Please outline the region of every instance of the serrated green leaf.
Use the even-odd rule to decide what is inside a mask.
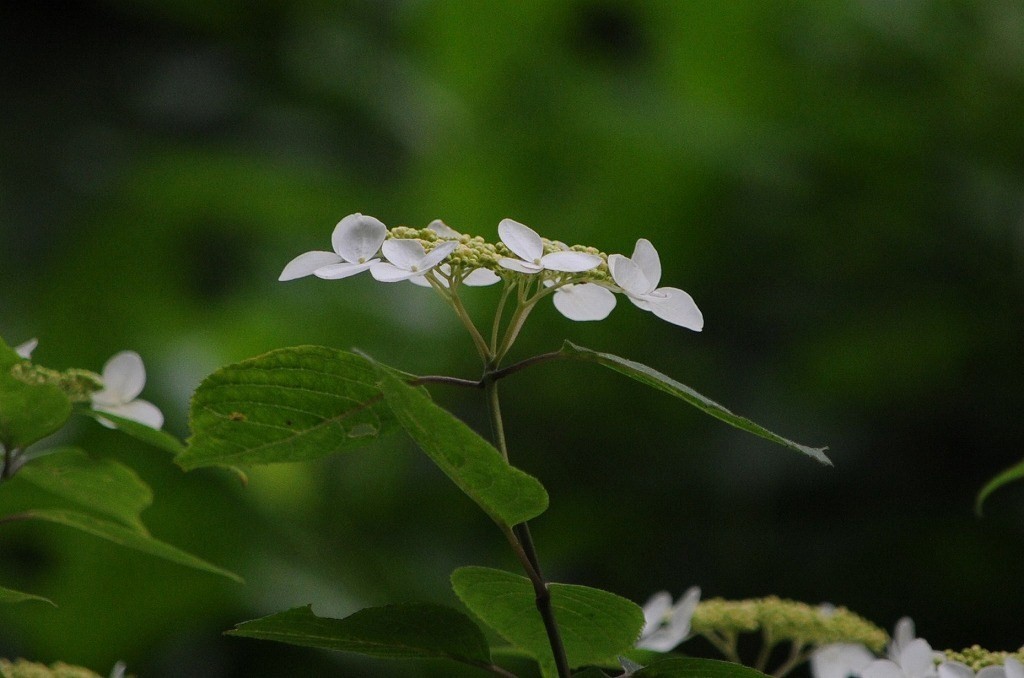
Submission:
[[[365,357],[327,347],[301,346],[277,350],[218,370],[205,379],[194,394],[190,415],[192,433],[187,449],[175,459],[185,469],[214,465],[226,466],[263,464],[315,459],[371,441],[392,428],[394,419],[384,404],[377,383],[377,371]]]
[[[772,432],[746,418],[735,414],[723,406],[697,392],[691,388],[645,365],[610,354],[594,351],[566,341],[559,353],[566,357],[597,363],[629,377],[641,383],[679,398],[708,414],[730,425],[811,457],[821,463],[831,466],[831,462],[825,454],[826,448],[815,448],[796,443]]]
[[[343,619],[322,618],[315,615],[308,605],[240,624],[226,634],[282,642],[294,645],[387,658],[445,658],[477,666],[490,665],[490,654],[487,642],[480,628],[464,614],[443,606],[428,604],[403,604],[363,609]]]
[[[24,517],[48,521],[77,529],[122,546],[146,553],[182,565],[220,575],[241,583],[244,581],[237,575],[214,565],[164,542],[160,541],[145,533],[116,522],[88,514],[72,511],[53,509],[33,509],[19,514]]]
[[[570,667],[574,668],[589,665],[616,665],[615,657],[633,646],[645,624],[641,608],[631,601],[606,591],[583,586],[549,583],[552,607]],[[554,672],[554,660],[544,625],[536,606],[534,588],[529,580],[516,574],[484,567],[464,567],[456,570],[451,577],[454,590],[462,602],[479,618],[512,644],[524,650],[537,660],[546,676]]]
[[[981,516],[983,503],[988,496],[996,490],[1009,483],[1024,478],[1024,460],[998,474],[988,481],[979,492],[976,498],[975,505],[975,510],[977,515]]]
[[[16,482],[27,482],[50,493],[80,505],[92,511],[113,519],[139,532],[146,533],[139,514],[152,503],[152,492],[133,470],[116,461],[108,459],[92,459],[84,451],[74,448],[63,448],[54,451],[25,465],[16,476]]]
[[[6,588],[0,587],[0,604],[9,603],[16,603],[30,601],[44,602],[57,607],[52,601],[43,597]]]
[[[765,674],[746,666],[725,661],[686,657],[677,657],[658,660],[634,674],[635,678],[765,678]]]
[[[380,370],[380,386],[387,404],[404,429],[454,483],[500,525],[512,526],[540,515],[548,506],[547,492],[537,479],[510,465],[494,447],[461,421],[436,404],[421,390],[410,386],[385,370]]]
[[[0,444],[9,449],[22,449],[60,429],[71,415],[72,407],[67,395],[57,386],[43,383],[35,384],[26,383],[12,375],[12,370],[27,362],[0,339]]]
[[[135,439],[157,448],[176,455],[182,453],[185,449],[184,444],[174,436],[163,430],[156,429],[133,420],[103,412],[99,412],[89,409],[83,409],[81,413],[95,420],[106,420],[114,424],[116,429]]]

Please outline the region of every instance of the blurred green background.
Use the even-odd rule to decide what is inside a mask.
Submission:
[[[456,229],[495,238],[498,220],[510,216],[553,238],[629,254],[637,237],[650,238],[662,254],[665,284],[689,290],[707,318],[701,335],[669,325],[621,300],[610,319],[572,324],[546,303],[528,323],[516,356],[554,349],[565,339],[649,364],[790,438],[830,448],[833,470],[730,428],[595,365],[546,364],[507,381],[503,392],[514,460],[548,486],[553,506],[533,527],[548,578],[606,588],[641,602],[654,590],[702,585],[706,597],[780,596],[845,605],[886,627],[907,613],[934,647],[1013,649],[1023,644],[1024,484],[994,494],[983,520],[972,515],[972,499],[984,480],[1024,456],[1024,9],[1020,2],[818,1],[704,3],[612,0],[283,2],[112,2],[4,3],[0,9],[0,334],[12,345],[39,336],[35,359],[48,366],[99,368],[116,350],[137,349],[150,371],[145,396],[164,409],[168,430],[185,437],[189,393],[216,367],[286,345],[356,346],[406,371],[476,376],[473,345],[430,291],[371,279],[275,281],[284,263],[303,251],[328,248],[333,224],[352,211],[418,227],[439,216]],[[0,656],[78,662],[104,673],[119,658],[141,676],[457,675],[442,665],[371,662],[219,635],[239,621],[310,602],[323,615],[343,616],[363,606],[410,599],[453,603],[446,577],[459,564],[517,567],[490,523],[401,435],[351,455],[256,470],[247,489],[219,471],[181,472],[162,454],[78,418],[61,439],[126,462],[154,487],[157,502],[143,516],[154,534],[244,575],[244,587],[45,524],[0,527],[0,584],[55,598],[59,609],[33,603],[0,608]],[[478,394],[434,389],[434,397],[486,433],[486,420]],[[470,300],[484,314],[497,292],[482,288]]]

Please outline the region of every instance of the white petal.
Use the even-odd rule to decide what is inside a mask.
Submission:
[[[600,285],[589,283],[575,285],[567,285],[556,290],[553,297],[553,302],[557,310],[564,316],[571,320],[578,321],[596,321],[605,319],[615,307],[616,301],[614,294],[606,288]]]
[[[1024,664],[1018,660],[1012,657],[1007,657],[1004,661],[1004,670],[1007,678],[1024,678]]]
[[[682,642],[685,637],[686,633],[679,633],[678,630],[665,626],[642,638],[637,643],[635,647],[660,652],[669,652]]]
[[[505,218],[499,224],[498,229],[501,240],[512,252],[525,261],[532,263],[539,259],[543,256],[543,244],[539,235],[533,230],[527,226],[511,219]]]
[[[981,668],[976,675],[977,678],[1009,678],[1005,666],[992,665]]]
[[[920,678],[935,674],[935,669],[933,659],[934,654],[928,642],[921,638],[917,638],[907,645],[900,653],[898,662],[904,673],[911,678]]]
[[[31,354],[38,345],[38,339],[33,338],[15,347],[15,352],[22,358],[27,359],[31,359]]]
[[[659,591],[651,596],[643,605],[642,609],[645,619],[645,625],[642,632],[642,637],[649,635],[661,625],[672,606],[672,599],[670,594],[666,591]]]
[[[161,411],[153,404],[145,400],[137,399],[130,402],[110,407],[93,407],[97,411],[105,412],[131,420],[155,429],[160,429],[164,420]]]
[[[448,226],[441,219],[435,219],[428,224],[427,228],[435,232],[439,237],[447,239],[459,239],[461,234]]]
[[[860,674],[861,678],[906,678],[902,669],[895,662],[885,659],[879,659],[872,662],[863,669]]]
[[[888,656],[889,660],[898,661],[899,653],[916,638],[914,622],[909,616],[904,616],[898,620],[894,628],[893,636],[888,649]]]
[[[426,254],[424,247],[418,240],[400,239],[389,239],[384,242],[381,248],[384,255],[390,263],[399,268],[410,271],[419,266]]]
[[[517,259],[507,258],[500,258],[498,264],[504,268],[522,273],[529,274],[533,274],[538,273],[543,270],[542,266],[529,262]]]
[[[387,231],[386,226],[376,218],[356,213],[345,217],[336,226],[332,234],[332,244],[336,252],[346,261],[352,263],[362,263],[376,255],[385,239]]]
[[[819,647],[812,655],[810,662],[812,677],[817,678],[846,678],[860,675],[862,670],[876,658],[864,645],[848,643],[835,643]]]
[[[102,376],[104,389],[109,395],[117,397],[121,403],[126,403],[132,400],[141,393],[146,381],[146,375],[143,362],[139,354],[133,351],[122,351],[110,358],[104,366]]]
[[[645,239],[639,239],[636,244],[631,260],[638,266],[653,289],[657,287],[662,272],[659,255],[651,243]]]
[[[488,286],[500,282],[501,278],[491,270],[484,268],[473,269],[463,280],[462,283],[468,286]]]
[[[702,314],[690,295],[679,288],[660,288],[652,295],[645,296],[643,299],[649,303],[651,312],[658,317],[671,323],[695,331],[701,331],[704,323]]]
[[[328,265],[315,270],[313,274],[322,279],[340,279],[352,276],[367,270],[376,263],[381,260],[375,258],[363,263],[351,263],[345,262]]]
[[[583,272],[597,267],[601,262],[601,258],[595,255],[580,252],[570,251],[564,251],[560,252],[556,252],[545,255],[541,258],[541,264],[545,269],[563,272]]]
[[[344,261],[339,255],[333,252],[317,251],[310,251],[296,257],[287,264],[278,278],[279,281],[288,281],[313,274],[316,269]]]
[[[673,611],[673,623],[676,623],[676,619],[685,619],[687,628],[689,628],[690,620],[699,602],[701,594],[701,587],[694,586],[687,589],[677,602]]]
[[[421,277],[420,273],[403,269],[386,262],[378,262],[372,265],[370,269],[371,276],[376,280],[383,282],[396,282],[410,279],[414,277]]]
[[[939,665],[937,670],[939,678],[974,678],[975,672],[969,667],[963,663],[952,661],[944,661]]]
[[[640,267],[630,259],[620,254],[613,254],[608,257],[609,269],[616,284],[629,294],[639,296],[647,295],[654,290],[654,286],[647,279]]]
[[[458,247],[458,243],[450,241],[439,244],[426,254],[419,264],[420,271],[424,272],[438,265],[454,251]]]

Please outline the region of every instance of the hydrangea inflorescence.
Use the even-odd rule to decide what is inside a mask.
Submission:
[[[633,304],[673,324],[696,331],[703,329],[703,316],[690,295],[678,288],[658,287],[662,271],[659,256],[653,245],[645,239],[638,240],[633,255],[607,254],[591,246],[571,245],[541,236],[531,228],[511,219],[503,219],[498,226],[499,242],[489,242],[482,237],[460,233],[437,219],[422,229],[400,226],[389,229],[375,218],[356,213],[343,218],[332,231],[332,251],[310,251],[297,256],[286,265],[278,280],[287,281],[311,275],[325,279],[339,279],[367,271],[379,282],[408,281],[419,286],[432,287],[452,305],[474,337],[478,350],[490,360],[500,360],[517,336],[526,317],[540,300],[550,295],[557,310],[572,321],[594,321],[606,318],[616,305],[616,294],[624,294]],[[504,283],[490,343],[473,327],[458,298],[461,286],[484,286]],[[504,334],[498,331],[505,311],[509,313]]]

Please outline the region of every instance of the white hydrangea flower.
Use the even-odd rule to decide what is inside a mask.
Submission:
[[[38,344],[38,339],[34,338],[21,344],[14,348],[15,352],[22,358],[26,359],[30,359],[32,353]]]
[[[110,358],[104,366],[102,373],[103,389],[92,393],[90,397],[93,410],[107,413],[137,422],[158,430],[163,425],[163,416],[160,410],[150,402],[137,398],[143,389],[146,379],[145,369],[141,357],[133,351],[123,351]],[[100,422],[109,428],[117,427],[113,423],[100,417]]]
[[[651,596],[643,606],[645,624],[636,647],[660,652],[669,652],[686,639],[690,632],[691,619],[702,593],[699,587],[694,586],[688,589],[673,606],[671,596],[667,591],[661,591]]]
[[[290,261],[279,276],[279,281],[286,281],[311,275],[326,279],[339,279],[351,276],[369,269],[380,260],[377,255],[385,239],[387,232],[386,226],[376,218],[356,213],[344,217],[336,226],[332,234],[332,244],[334,252],[312,251],[302,254]]]
[[[420,241],[407,239],[392,239],[384,242],[381,248],[383,254],[388,261],[374,263],[370,269],[371,275],[377,280],[383,282],[394,282],[419,278],[439,264],[458,247],[458,243],[449,241],[438,244],[428,253]]]
[[[572,251],[561,251],[544,254],[542,239],[536,232],[527,226],[511,219],[503,219],[499,224],[498,229],[501,240],[518,258],[501,258],[498,263],[504,268],[526,274],[534,274],[546,270],[562,272],[583,272],[595,268],[601,264],[601,258],[595,255]]]
[[[601,285],[593,283],[565,284],[556,289],[553,296],[553,304],[561,314],[571,320],[578,321],[596,321],[605,319],[615,307],[616,303],[615,295],[607,288]],[[546,281],[548,286],[553,286],[554,282]]]
[[[1007,657],[1004,661],[1004,667],[1005,678],[1024,678],[1024,664],[1015,658],[1011,657]]]
[[[469,272],[462,280],[461,284],[473,287],[488,286],[500,282],[501,278],[491,270],[484,268],[477,268]],[[433,230],[438,236],[444,239],[458,241],[462,234],[448,226],[439,219],[435,219],[427,226],[428,230]],[[421,276],[408,279],[414,284],[425,287],[430,287],[430,282]],[[446,276],[450,276],[451,268],[448,264],[442,263],[437,268]],[[439,278],[441,284],[447,287],[447,281],[443,278]]]
[[[810,660],[811,673],[814,678],[847,678],[851,676],[860,676],[863,669],[877,658],[864,645],[853,643],[833,643],[817,648],[812,654]]]
[[[938,674],[935,662],[936,654],[926,640],[917,637],[899,649],[895,660],[889,659],[877,659],[863,669],[860,675],[864,678],[936,678]]]
[[[904,616],[897,621],[894,628],[892,637],[887,647],[887,656],[892,661],[897,661],[901,651],[909,645],[916,637],[915,625],[912,619],[908,616]]]
[[[701,331],[703,327],[703,316],[690,295],[681,289],[669,287],[657,287],[661,277],[661,267],[659,255],[651,243],[645,239],[638,239],[632,257],[626,257],[620,254],[611,254],[608,259],[608,266],[615,283],[620,287],[634,305],[653,314],[666,321],[695,331]]]

